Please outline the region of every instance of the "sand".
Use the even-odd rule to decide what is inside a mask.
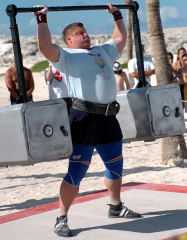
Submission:
[[[38,163],[34,165],[26,166],[17,166],[5,168],[0,168],[0,216],[11,213],[42,204],[58,200],[59,187],[62,179],[67,169],[67,159],[48,162]],[[124,158],[123,183],[132,182],[137,182],[154,183],[176,185],[187,185],[187,175],[186,173],[187,163],[186,159],[183,166],[177,167],[171,163],[166,166],[161,164],[161,139],[155,141],[146,143],[142,141],[124,144],[123,149]],[[103,181],[104,167],[102,162],[96,152],[92,158],[92,163],[87,174],[80,187],[80,193],[87,193],[96,191],[105,188]],[[48,98],[47,86],[41,73],[35,73],[34,75],[35,83],[34,100],[44,100]],[[5,85],[3,71],[1,68],[0,75],[0,106],[4,106],[9,105],[9,94]]]

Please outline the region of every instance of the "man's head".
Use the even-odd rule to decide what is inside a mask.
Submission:
[[[169,63],[171,66],[173,64],[173,60],[174,58],[172,53],[170,52],[168,52],[167,55]]]
[[[186,85],[187,81],[187,65],[183,67],[181,71],[183,80]]]
[[[64,29],[63,34],[63,39],[67,46],[67,47],[77,49],[90,49],[91,45],[90,38],[85,29],[83,24],[81,23],[73,23],[71,24],[70,24]]]
[[[182,59],[184,66],[187,66],[187,54],[183,54],[182,57]]]
[[[123,71],[122,70],[120,63],[116,61],[113,66],[113,70],[115,74],[119,74]]]
[[[181,59],[181,58],[185,53],[186,55],[186,49],[182,47],[178,49],[177,52],[177,58],[180,59]]]

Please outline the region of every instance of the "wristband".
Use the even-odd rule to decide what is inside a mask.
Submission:
[[[118,10],[112,13],[112,14],[114,18],[114,22],[115,21],[122,19],[123,19],[123,17],[120,11]]]
[[[38,13],[36,16],[37,21],[38,25],[40,23],[47,23],[47,14],[43,13]]]

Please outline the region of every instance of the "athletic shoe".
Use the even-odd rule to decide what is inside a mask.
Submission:
[[[119,203],[121,204],[115,205],[108,204],[110,207],[108,213],[108,217],[111,218],[117,218],[121,217],[126,218],[140,218],[142,217],[141,214],[135,212],[129,209],[125,206],[124,207],[123,203]]]
[[[68,220],[67,216],[59,216],[61,217],[57,217],[56,222],[54,227],[54,231],[57,235],[65,237],[72,237],[73,235],[71,231],[68,226],[67,222]]]

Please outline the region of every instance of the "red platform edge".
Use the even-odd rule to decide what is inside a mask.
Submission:
[[[156,191],[174,192],[177,193],[187,193],[187,188],[186,186],[172,185],[167,185],[159,184],[147,183],[131,182],[122,185],[121,192],[127,191],[133,189],[140,189]],[[1,216],[0,217],[0,224],[1,224],[19,219],[42,213],[53,210],[58,208],[58,201],[30,208],[24,210],[9,214]],[[106,189],[87,194],[84,195],[84,194],[77,196],[73,204],[83,203],[84,202],[97,199],[108,195],[108,193]],[[165,240],[169,240],[172,238],[167,238],[169,239],[163,239]]]

